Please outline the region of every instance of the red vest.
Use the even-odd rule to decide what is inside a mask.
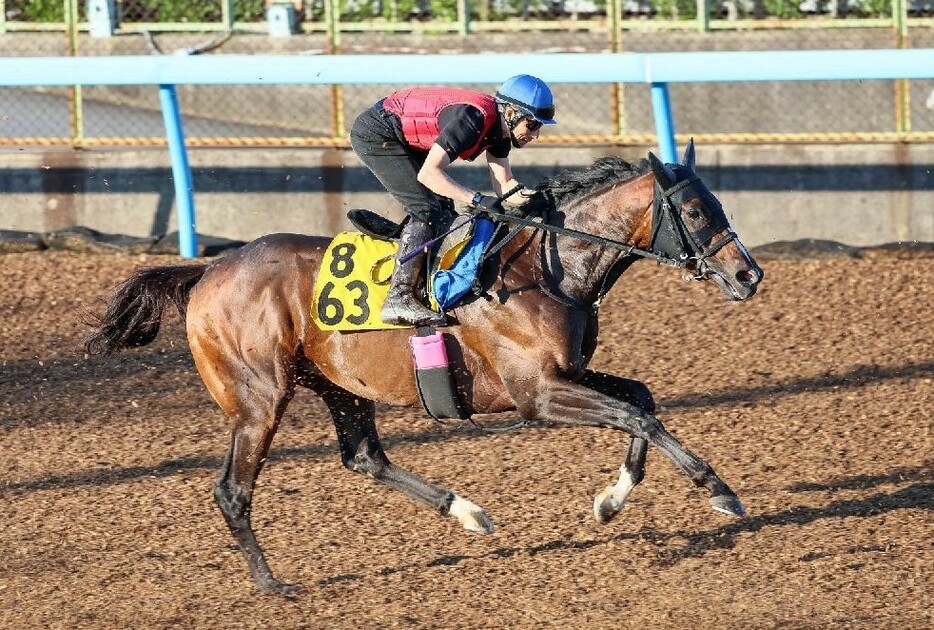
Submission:
[[[458,155],[461,159],[472,160],[489,147],[489,143],[481,145],[491,127],[499,121],[495,98],[489,95],[451,87],[416,87],[402,90],[392,93],[383,100],[383,108],[397,115],[400,119],[405,139],[412,147],[428,151],[439,137],[439,127],[438,116],[442,109],[452,104],[468,104],[478,108],[483,112],[484,122],[478,143]]]

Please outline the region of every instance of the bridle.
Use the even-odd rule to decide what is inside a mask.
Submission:
[[[487,250],[483,258],[484,262],[516,236],[526,226],[549,233],[566,236],[623,252],[624,256],[614,263],[602,280],[595,301],[588,305],[567,296],[558,294],[542,285],[543,293],[561,303],[579,309],[597,311],[604,298],[627,265],[625,259],[632,256],[650,259],[662,264],[692,271],[692,279],[705,280],[711,273],[707,260],[736,238],[719,203],[696,175],[692,173],[664,190],[656,177],[653,190],[653,224],[648,248],[644,249],[612,239],[548,223],[547,214],[539,222],[527,216],[510,214],[490,210],[483,212],[492,218],[517,225],[505,237]],[[684,203],[692,198],[687,196],[692,187],[712,215],[709,224],[696,232],[688,231],[679,210]],[[714,236],[725,229],[727,234],[711,244]],[[505,199],[519,190],[521,186],[506,193],[501,199]],[[668,165],[675,169],[679,165]]]
[[[654,185],[653,204],[653,225],[649,243],[650,251],[675,261],[675,266],[683,268],[693,268],[693,279],[702,280],[709,276],[710,272],[707,260],[736,238],[737,234],[732,230],[719,203],[697,176],[691,173],[688,177],[674,184],[669,189],[663,189],[657,178]],[[708,225],[696,232],[688,231],[679,210],[688,199],[686,191],[691,187],[711,214]],[[725,230],[727,234],[711,244],[714,236]]]

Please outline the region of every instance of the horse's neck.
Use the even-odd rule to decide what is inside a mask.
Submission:
[[[564,227],[638,247],[645,247],[651,229],[650,222],[651,186],[647,197],[644,186],[624,183],[612,188],[571,203],[559,210],[564,218]],[[552,281],[561,292],[579,302],[590,303],[606,290],[605,281],[613,266],[624,256],[624,252],[614,247],[605,247],[568,236],[559,236],[551,240],[551,244],[543,248],[542,261],[544,276]]]

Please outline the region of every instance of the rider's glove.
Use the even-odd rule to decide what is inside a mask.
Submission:
[[[500,200],[500,199],[494,196],[488,196],[478,192],[473,196],[471,209],[473,214],[482,214],[488,211],[492,211],[500,213],[505,212]]]

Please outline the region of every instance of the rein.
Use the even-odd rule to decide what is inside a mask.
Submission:
[[[451,234],[468,224],[474,221],[480,214],[480,213],[469,216],[459,223],[455,224],[446,231],[438,236],[426,241],[413,251],[399,259],[400,264],[403,264],[416,256],[420,255]],[[522,184],[519,184],[497,198],[501,202],[525,188]],[[494,214],[490,211],[484,211],[484,214]],[[512,238],[515,234],[511,234],[507,242]]]
[[[649,250],[641,249],[629,244],[569,228],[565,228],[515,215],[488,210],[483,213],[501,221],[519,224],[524,227],[530,227],[552,233],[567,236],[606,247],[611,247],[624,252],[628,255],[633,255],[653,259],[662,264],[678,267],[685,267],[687,264],[686,260],[679,260],[666,255]],[[511,239],[504,239],[503,245]]]
[[[675,207],[681,207],[672,200],[692,184],[701,180],[693,175],[663,190],[656,178],[653,193],[653,226],[649,241],[651,249],[642,249],[630,244],[584,232],[547,223],[544,217],[539,221],[522,216],[487,210],[483,214],[503,222],[516,224],[504,238],[486,252],[482,259],[483,263],[515,237],[525,227],[574,238],[601,246],[616,249],[626,254],[612,265],[602,280],[595,301],[589,305],[556,293],[544,284],[540,285],[543,292],[550,298],[562,304],[581,310],[597,311],[608,291],[627,267],[626,258],[632,256],[651,259],[658,263],[683,269],[694,266],[693,280],[702,280],[709,275],[707,259],[737,237],[717,204],[718,213],[710,226],[696,235],[687,230]],[[714,235],[724,229],[728,234],[707,247]],[[504,199],[518,191],[518,186],[502,197]],[[657,242],[663,245],[660,251],[653,248]]]

